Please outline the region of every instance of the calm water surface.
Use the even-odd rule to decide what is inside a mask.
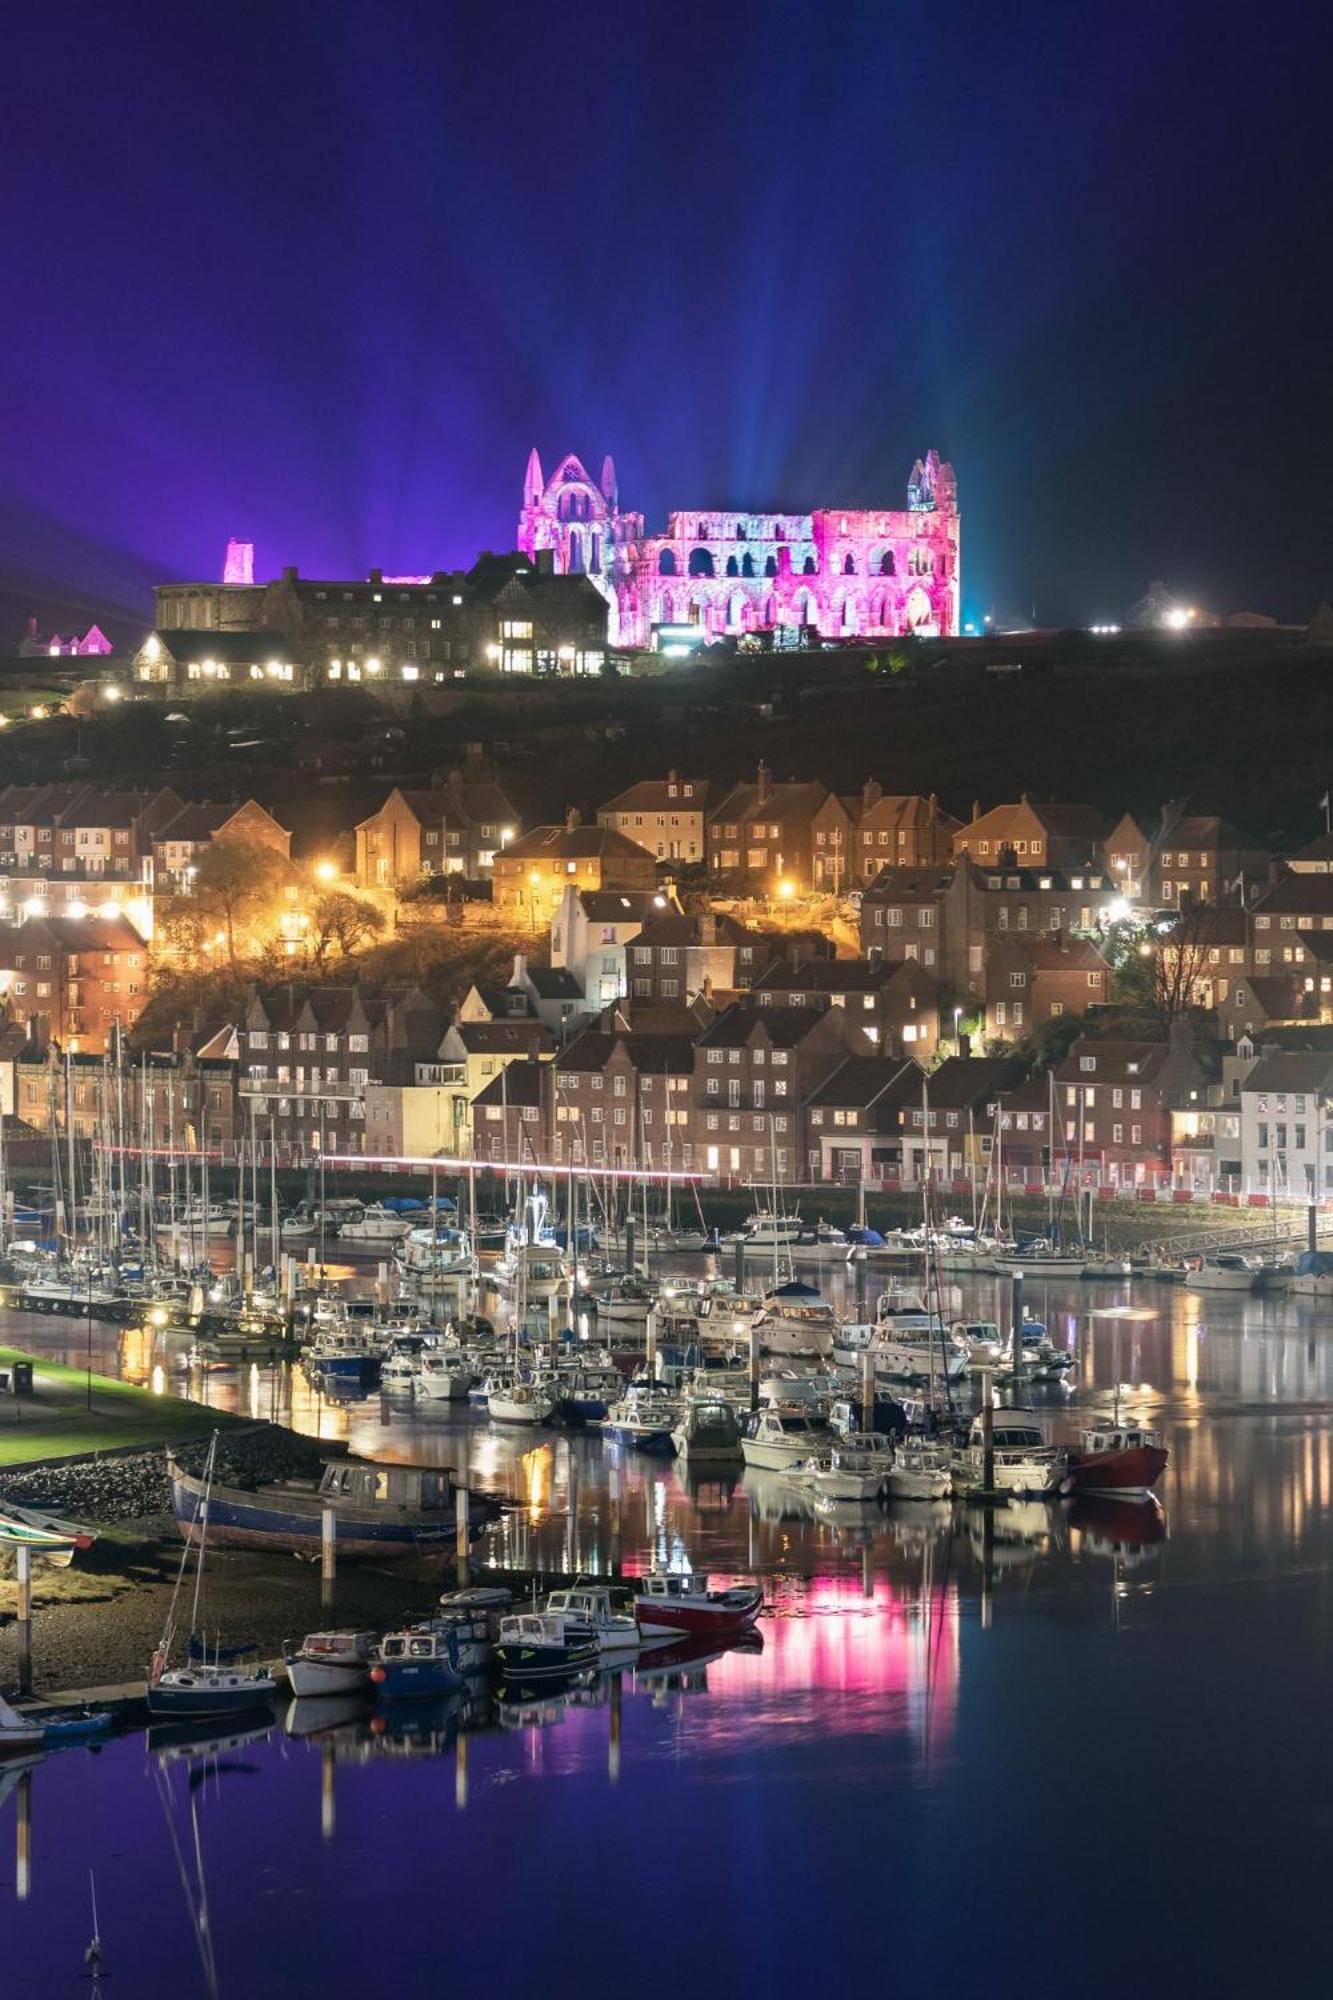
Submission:
[[[193,1392],[387,1455],[449,1463],[517,1504],[483,1550],[496,1561],[603,1570],[610,1564],[608,1466],[619,1466],[624,1566],[670,1561],[766,1579],[761,1650],[622,1675],[513,1713],[478,1698],[414,1714],[380,1734],[355,1713],[281,1716],[246,1739],[188,1746],[137,1735],[0,1775],[0,1995],[83,1994],[89,1870],[95,1869],[110,1996],[558,1991],[849,1993],[866,1988],[948,1995],[1110,1994],[1166,1982],[1186,1994],[1326,1994],[1333,1983],[1322,1883],[1333,1801],[1326,1691],[1332,1666],[1333,1343],[1313,1307],[1136,1285],[1132,1297],[1159,1317],[1115,1330],[1087,1313],[1131,1295],[1130,1285],[1029,1287],[1029,1302],[1080,1354],[1073,1387],[1045,1392],[1057,1431],[1112,1397],[1165,1430],[1172,1454],[1159,1512],[1128,1507],[1023,1505],[986,1518],[951,1506],[849,1509],[827,1518],[771,1474],[684,1475],[671,1466],[615,1457],[594,1437],[515,1438],[473,1416],[401,1415],[378,1401],[331,1407],[288,1371],[192,1375]],[[126,1329],[94,1328],[97,1365],[142,1380],[179,1378],[169,1343]],[[79,1359],[84,1330],[41,1319],[9,1336]],[[980,1280],[963,1297],[968,1315],[996,1317],[1005,1287]]]

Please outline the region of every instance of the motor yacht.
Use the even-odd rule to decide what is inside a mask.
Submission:
[[[819,1451],[833,1436],[829,1424],[806,1407],[770,1406],[759,1409],[749,1420],[741,1440],[741,1452],[745,1466],[774,1471],[790,1471]]]
[[[1220,1252],[1203,1257],[1197,1268],[1187,1271],[1184,1281],[1187,1289],[1204,1292],[1219,1291],[1254,1292],[1258,1287],[1258,1271],[1255,1262],[1235,1252]]]
[[[1042,1495],[1053,1491],[1062,1469],[1056,1453],[1034,1412],[1003,1408],[992,1411],[992,1492],[1023,1496]],[[972,1418],[967,1444],[954,1457],[954,1490],[970,1493],[986,1491],[984,1416],[980,1411]]]
[[[672,1441],[678,1456],[694,1464],[739,1462],[742,1457],[741,1444],[742,1430],[741,1419],[734,1405],[718,1394],[705,1391],[688,1396],[682,1413],[672,1431]]]
[[[867,1501],[879,1498],[893,1460],[893,1450],[886,1435],[874,1432],[854,1432],[838,1437],[831,1447],[827,1464],[818,1466],[814,1473],[813,1483],[817,1496],[836,1501]]]
[[[935,1441],[905,1438],[897,1446],[886,1479],[886,1490],[890,1499],[931,1502],[947,1499],[953,1490],[954,1481],[952,1453],[948,1445]]]

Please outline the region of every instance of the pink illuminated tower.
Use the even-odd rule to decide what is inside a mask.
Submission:
[[[705,510],[672,511],[664,536],[647,535],[643,515],[621,510],[613,461],[606,457],[597,483],[575,455],[566,455],[548,480],[534,448],[527,465],[518,533],[519,547],[532,558],[546,550],[556,573],[586,573],[609,599],[612,643],[647,646],[657,625],[699,625],[712,637],[795,628],[833,640],[958,632],[960,596],[960,520],[954,469],[931,450],[911,468],[905,509],[820,509],[804,515]]]
[[[254,582],[254,543],[231,538],[227,544],[222,582],[226,585],[252,586]]]

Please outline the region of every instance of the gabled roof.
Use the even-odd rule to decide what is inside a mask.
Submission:
[[[1286,873],[1251,903],[1251,911],[1255,913],[1298,914],[1308,913],[1333,915],[1333,875],[1316,873]]]
[[[734,946],[763,944],[762,934],[749,930],[727,913],[685,912],[672,908],[650,917],[633,943],[645,946]]]
[[[1305,862],[1312,863],[1321,862],[1333,864],[1333,830],[1323,834],[1296,852],[1291,858],[1293,862]],[[3,795],[0,795],[0,817],[3,817]]]
[[[830,797],[829,788],[818,780],[768,782],[761,798],[759,783],[752,782],[735,785],[709,810],[712,821],[739,821],[759,816],[778,821],[787,818],[812,817]]]
[[[1105,958],[1089,940],[1059,935],[1010,933],[994,933],[990,942],[997,944],[1006,943],[1015,946],[1029,962],[1034,972],[1109,973],[1110,968]]]
[[[583,1000],[584,994],[582,987],[568,968],[553,968],[528,966],[527,976],[539,1000],[546,1001]]]
[[[910,1059],[899,1061],[878,1056],[849,1056],[843,1060],[806,1100],[808,1107],[852,1107],[864,1110],[888,1097],[895,1103],[919,1101],[923,1074],[919,1066]]]
[[[658,912],[657,892],[652,890],[585,890],[578,893],[579,904],[586,919],[591,922],[620,925],[635,924],[641,928]]]
[[[262,664],[274,659],[286,663],[292,660],[291,642],[286,635],[275,631],[238,632],[169,628],[157,630],[154,635],[163,654],[183,666],[212,659],[232,665]]]
[[[538,1020],[520,1020],[454,1022],[449,1032],[457,1036],[469,1054],[514,1054],[551,1049],[550,1031]]]
[[[1091,805],[1068,802],[1036,803],[1025,795],[1019,801],[997,805],[962,827],[957,839],[970,842],[975,837],[1003,838],[1016,814],[1024,810],[1030,812],[1050,838],[1084,841],[1090,845],[1101,844],[1111,830],[1111,825],[1100,811]]]
[[[1183,817],[1165,826],[1160,837],[1160,845],[1169,852],[1173,847],[1235,849],[1263,853],[1262,844],[1221,815]]]
[[[1026,1065],[1017,1057],[968,1057],[950,1056],[928,1076],[927,1101],[931,1111],[974,1107],[1024,1080]]]
[[[487,1082],[473,1100],[473,1106],[539,1107],[543,1101],[544,1077],[549,1065],[534,1060],[520,1059],[507,1065],[501,1073]]]
[[[891,865],[881,868],[864,893],[863,900],[888,903],[931,900],[948,890],[954,878],[957,865],[951,862],[940,865],[916,866]]]
[[[1309,1093],[1322,1096],[1333,1084],[1333,1051],[1280,1050],[1261,1055],[1241,1084],[1242,1096],[1261,1091]]]
[[[670,774],[663,780],[647,779],[634,784],[599,807],[599,813],[649,812],[654,813],[678,811],[701,812],[705,810],[712,785],[710,779]]]
[[[700,1036],[697,1045],[703,1047],[741,1047],[748,1044],[758,1028],[773,1046],[785,1048],[796,1047],[828,1018],[822,1011],[806,1007],[756,1006],[747,1001],[732,1003]]]
[[[511,862],[537,859],[632,858],[649,862],[655,867],[657,862],[647,849],[616,830],[592,825],[567,826],[562,824],[538,826],[508,845],[504,856]]]
[[[821,994],[874,993],[886,985],[896,969],[898,962],[881,959],[853,958],[849,959],[821,959],[796,963],[783,959],[770,962],[755,979],[751,990],[755,993],[789,991],[812,992]]]
[[[1135,1040],[1118,1040],[1081,1037],[1072,1044],[1065,1059],[1055,1068],[1056,1079],[1063,1083],[1114,1081],[1140,1083],[1154,1078],[1172,1052],[1167,1041]],[[1096,1070],[1086,1071],[1081,1064],[1084,1057],[1094,1058]]]

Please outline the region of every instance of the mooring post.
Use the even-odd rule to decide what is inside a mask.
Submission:
[[[752,1414],[759,1409],[759,1340],[754,1315],[751,1315],[749,1325],[749,1407]]]
[[[867,1259],[862,1248],[853,1261],[855,1287],[856,1317],[858,1323],[864,1322],[866,1310],[867,1290]]]
[[[738,1236],[734,1244],[734,1288],[738,1295],[743,1293],[745,1280],[745,1244],[744,1239]]]
[[[619,1467],[613,1463],[608,1470],[608,1497],[610,1532],[610,1547],[609,1556],[610,1572],[613,1577],[619,1577],[621,1568],[621,1532]]]
[[[1309,1204],[1307,1210],[1307,1249],[1312,1254],[1316,1253],[1318,1248],[1318,1206],[1316,1201],[1312,1200]]]
[[[633,1215],[627,1215],[625,1223],[625,1263],[627,1271],[633,1276],[636,1266],[636,1224]]]
[[[17,1901],[28,1901],[31,1889],[32,1827],[31,1808],[32,1769],[22,1771],[18,1781],[16,1803],[16,1853],[15,1888]]]
[[[456,1563],[459,1588],[467,1587],[470,1572],[469,1559],[469,1490],[460,1486],[455,1490],[456,1532]]]
[[[860,1388],[861,1400],[861,1429],[868,1431],[875,1429],[875,1357],[873,1351],[868,1347],[862,1351]]]
[[[655,1383],[657,1378],[657,1315],[656,1308],[650,1308],[646,1314],[645,1337],[645,1362],[646,1372],[650,1383]]]
[[[336,1555],[337,1515],[333,1506],[326,1504],[321,1509],[321,1606],[326,1611],[331,1611],[334,1604],[336,1584]]]
[[[994,1490],[993,1398],[992,1393],[992,1374],[988,1368],[980,1372],[981,1394],[983,1458],[982,1490],[988,1495]]]
[[[620,1673],[615,1673],[610,1677],[609,1700],[608,1778],[611,1785],[619,1781],[621,1763],[622,1715],[622,1682]]]
[[[1013,1368],[1015,1391],[1020,1390],[1023,1382],[1023,1332],[1024,1314],[1023,1291],[1023,1273],[1017,1270],[1012,1277]]]
[[[17,1547],[17,1618],[19,1655],[18,1674],[19,1693],[26,1696],[32,1694],[32,1617],[31,1550],[26,1544]]]

